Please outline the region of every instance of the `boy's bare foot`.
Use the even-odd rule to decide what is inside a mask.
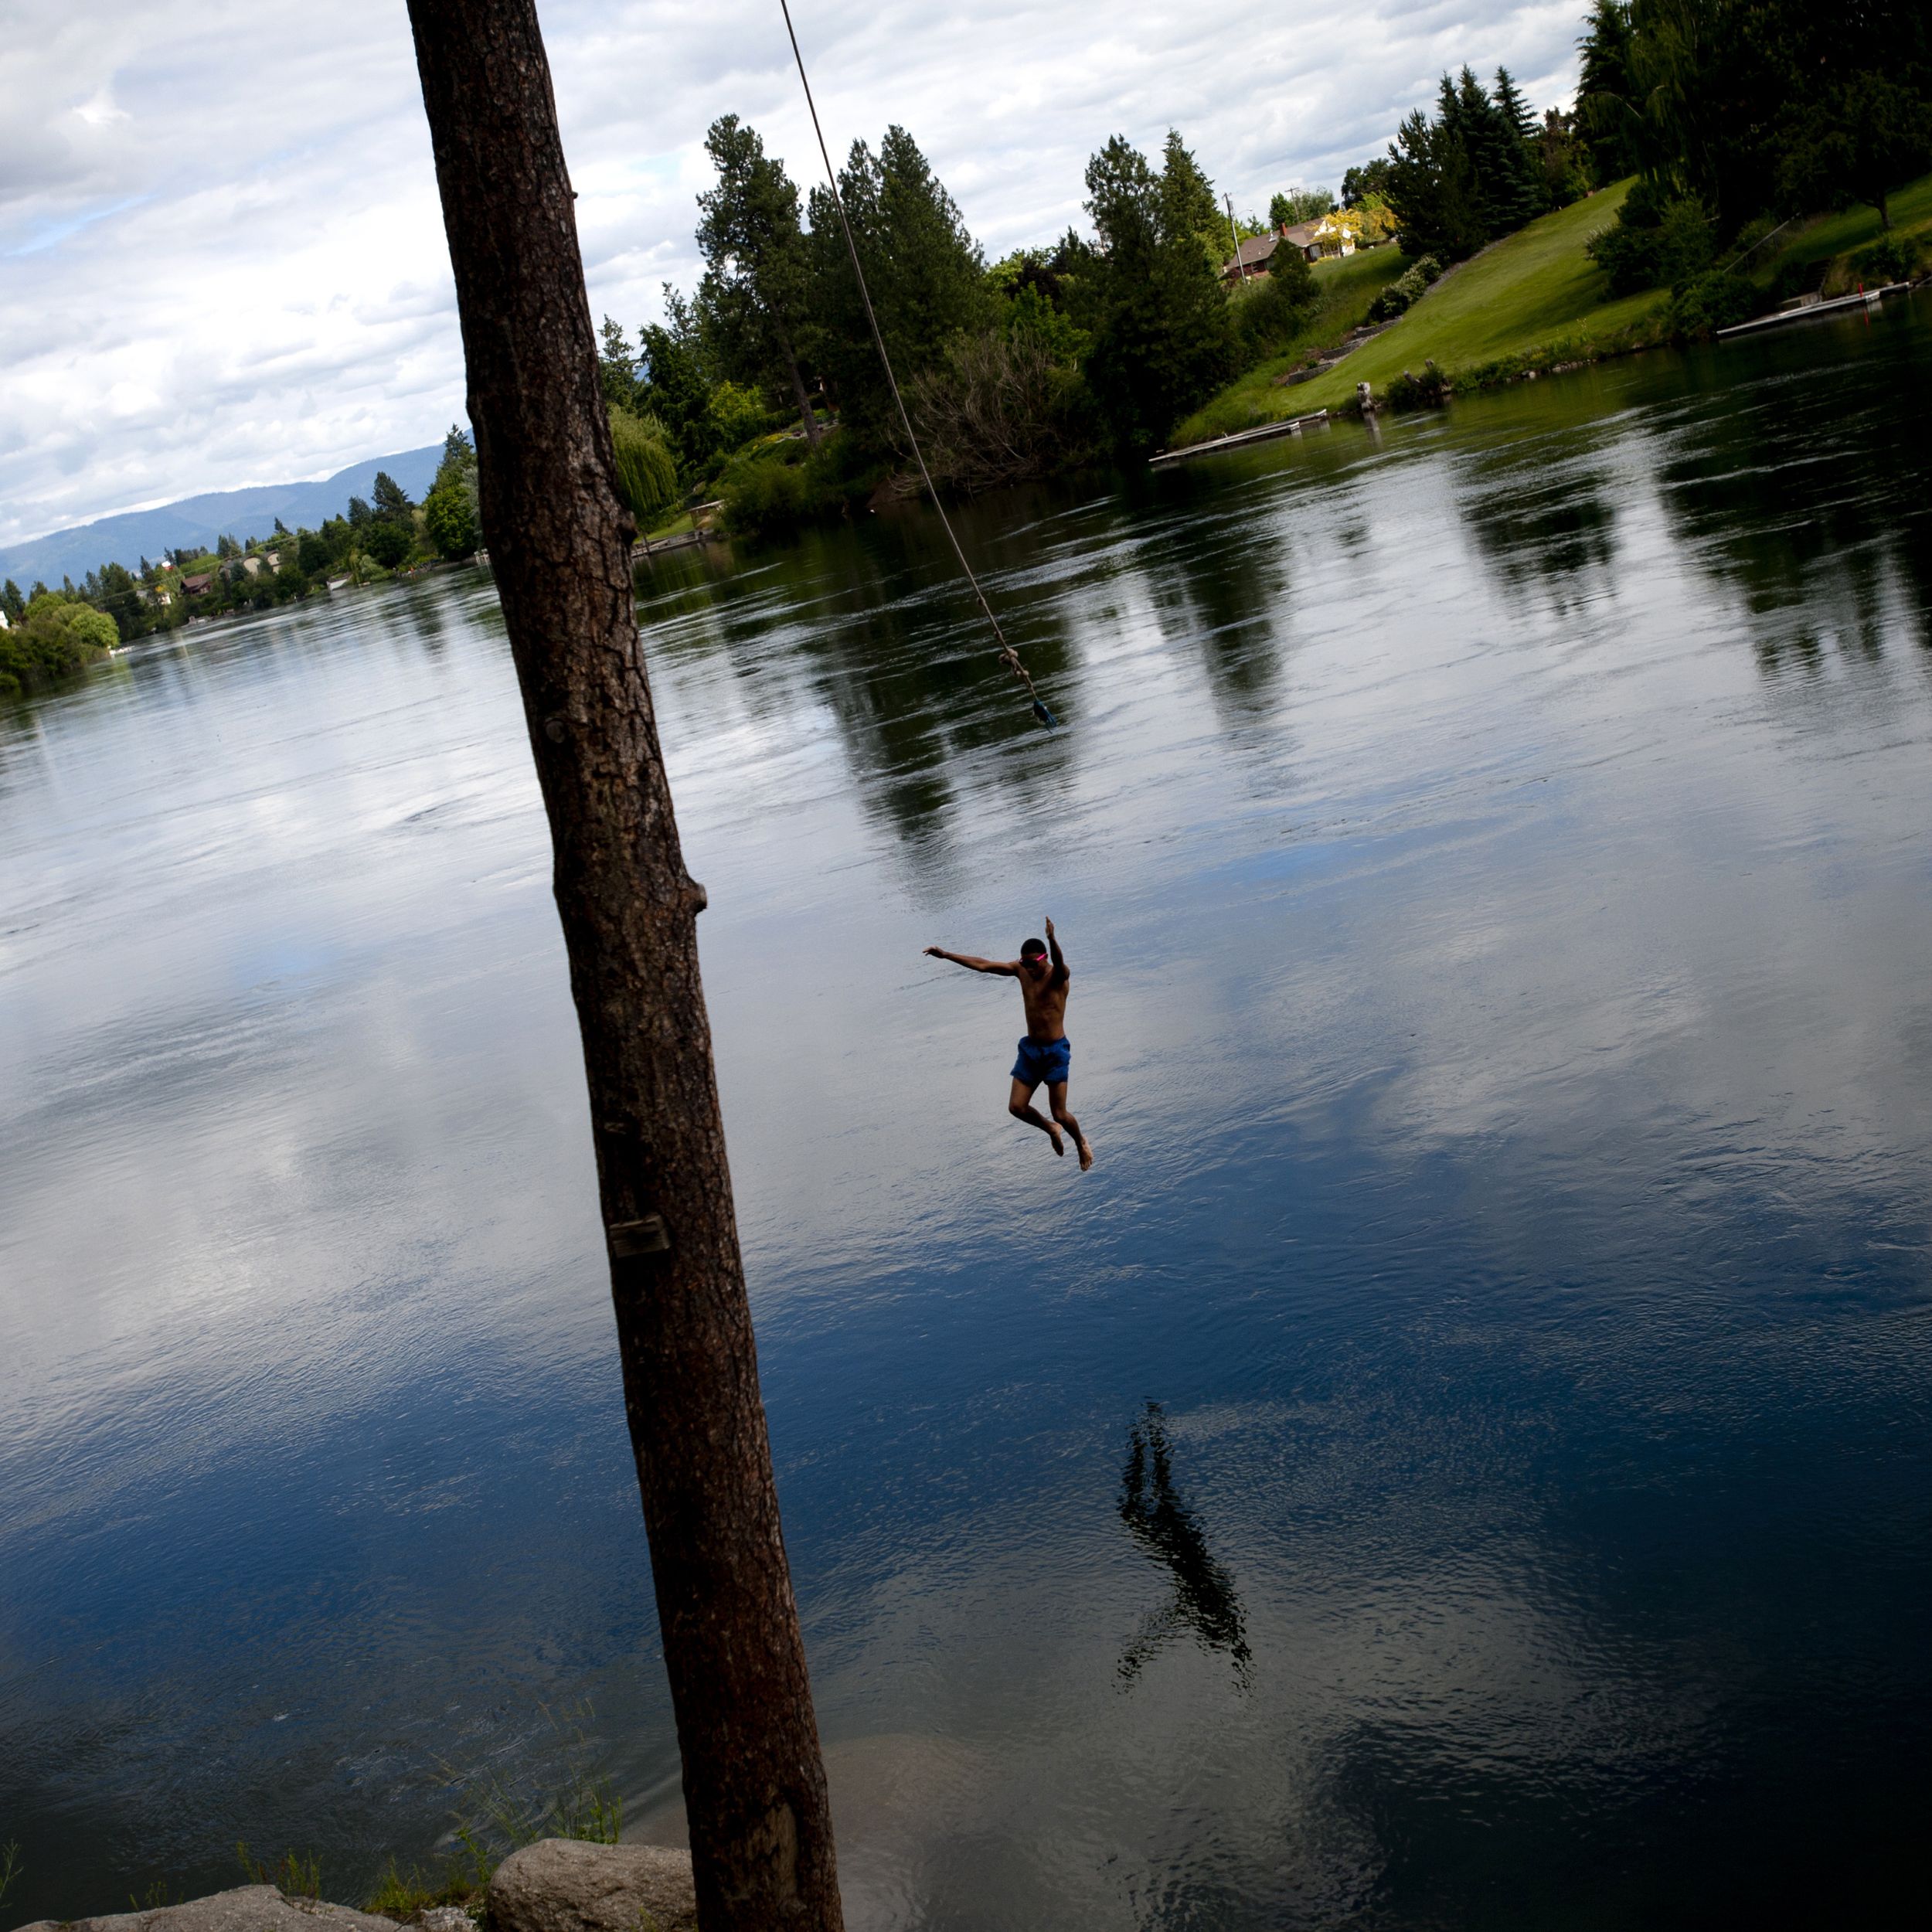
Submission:
[[[1094,1155],[1090,1144],[1083,1138],[1079,1142],[1080,1168],[1083,1172],[1090,1171],[1094,1164]]]
[[[1056,1156],[1064,1157],[1066,1149],[1062,1134],[1057,1126],[1050,1126],[1048,1130]]]

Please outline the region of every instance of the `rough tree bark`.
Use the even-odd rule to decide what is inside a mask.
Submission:
[[[842,1921],[824,1773],[781,1528],[699,977],[695,921],[705,895],[685,869],[634,616],[631,519],[621,505],[546,57],[532,0],[408,0],[458,300],[478,461],[481,510],[553,840],[554,882],[582,1034],[624,1387],[682,1756],[701,1921],[708,1932],[838,1932]]]

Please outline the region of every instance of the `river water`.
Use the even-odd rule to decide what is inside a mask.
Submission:
[[[1903,311],[1712,355],[1644,359],[1366,430],[1349,425],[1172,474],[1012,495],[974,508],[965,533],[1064,730],[1049,735],[995,675],[924,514],[880,516],[776,550],[666,560],[641,580],[641,609],[691,865],[784,1507],[833,1778],[854,1930],[1893,1923],[1921,1904],[1932,1738],[1932,332]],[[636,1830],[675,1836],[675,1760],[617,1383],[576,1035],[513,677],[488,580],[468,573],[138,648],[70,693],[0,716],[1,1828],[26,1867],[0,1923],[237,1881],[233,1844],[316,1853],[328,1893],[358,1898],[387,1855],[427,1860],[456,1816],[601,1767]],[[1052,913],[1073,962],[1073,1098],[1100,1156],[1085,1178],[1003,1112],[1019,1001],[920,948],[1011,952]]]

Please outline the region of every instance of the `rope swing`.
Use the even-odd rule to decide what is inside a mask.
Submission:
[[[873,308],[862,267],[817,111],[787,0],[780,2],[834,203],[839,217],[870,330],[901,423],[919,467],[920,475],[958,563],[998,644],[998,659],[1028,690],[1034,714],[1050,729],[1058,722],[1038,692],[1018,653],[1006,639],[985,594],[971,567],[934,485],[902,396]]]

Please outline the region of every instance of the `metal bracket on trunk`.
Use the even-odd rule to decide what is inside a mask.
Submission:
[[[625,1260],[649,1254],[668,1252],[670,1246],[668,1231],[662,1216],[655,1213],[631,1221],[607,1225],[607,1233],[610,1253],[614,1260]]]

